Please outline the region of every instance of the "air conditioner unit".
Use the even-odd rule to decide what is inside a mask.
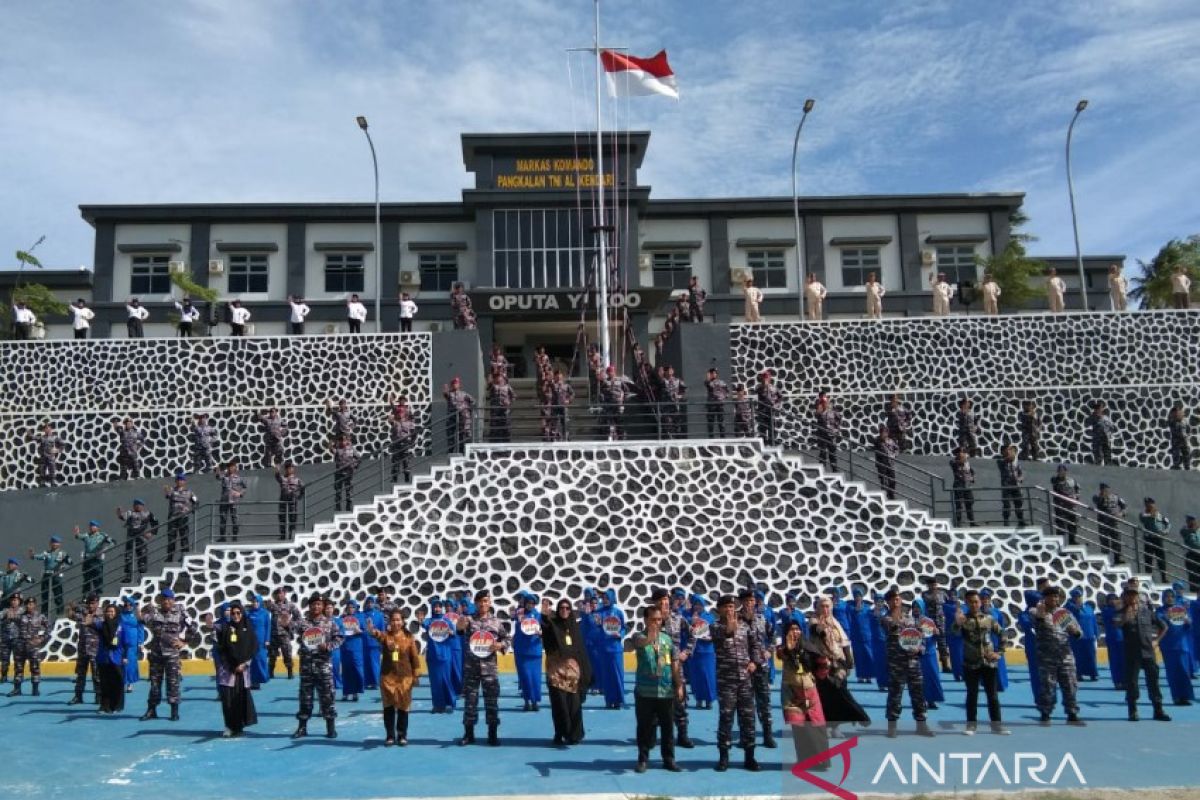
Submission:
[[[208,262],[208,271],[210,275],[220,275],[224,273],[225,265],[223,259],[210,259]]]
[[[329,323],[324,326],[324,334],[333,334],[337,333],[337,325],[333,323]]]
[[[653,267],[653,255],[649,253],[641,253],[638,258],[638,263],[639,271],[652,271]]]
[[[742,268],[735,268],[732,272],[732,279],[734,283],[740,284],[744,284],[747,279],[751,277],[751,273],[749,270]]]
[[[419,281],[416,278],[416,273],[412,271],[400,271],[400,284],[404,286],[410,286],[417,285]]]
[[[170,273],[185,273],[187,270],[187,263],[183,261],[168,261],[168,268]]]
[[[937,256],[935,251],[931,250],[922,250],[921,255],[922,264],[925,266],[934,266],[937,262]]]

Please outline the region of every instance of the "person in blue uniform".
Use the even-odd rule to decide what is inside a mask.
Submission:
[[[1178,706],[1189,706],[1196,698],[1190,675],[1190,656],[1187,643],[1191,636],[1191,622],[1186,607],[1178,603],[1176,593],[1172,588],[1163,592],[1161,605],[1156,614],[1166,625],[1166,631],[1159,640],[1159,648],[1162,656],[1168,687],[1174,704]]]
[[[952,623],[957,617],[960,611],[966,611],[966,606],[962,601],[963,588],[952,582],[946,593],[946,599],[943,605],[943,617],[947,622],[946,640],[952,675],[955,681],[962,681],[964,674],[964,640],[961,630],[957,630]]]
[[[705,598],[697,593],[690,596],[691,609],[686,618],[688,626],[683,630],[682,649],[688,653],[687,659],[682,665],[698,709],[710,709],[717,698],[716,656],[710,627],[716,622],[715,616],[707,611]]]
[[[370,692],[379,688],[381,657],[381,649],[380,640],[373,635],[367,635],[364,639],[364,689]],[[364,599],[362,615],[364,626],[368,631],[373,630],[386,633],[389,623],[389,618],[379,608],[375,597],[369,595]]]
[[[1123,631],[1120,620],[1122,608],[1119,595],[1110,592],[1105,598],[1105,604],[1101,611],[1101,621],[1104,629],[1106,650],[1108,655],[1108,663],[1110,675],[1115,689],[1124,690],[1124,648]]]
[[[758,615],[762,617],[765,623],[763,643],[764,653],[773,654],[775,650],[776,631],[778,626],[778,613],[767,603],[766,594],[767,587],[760,583],[755,591],[756,607]],[[776,669],[773,656],[767,660],[767,680],[769,684],[773,684],[776,676]]]
[[[923,689],[926,705],[929,710],[936,710],[939,703],[945,702],[945,693],[940,677],[937,642],[940,630],[929,614],[924,597],[918,595],[913,602],[912,615],[924,633],[924,649],[920,655]]]
[[[122,602],[122,608],[119,617],[124,632],[122,637],[126,647],[124,663],[124,670],[125,692],[132,692],[133,684],[139,681],[139,664],[141,649],[147,638],[144,624],[137,610],[137,601],[130,597],[123,597]]]
[[[782,638],[788,626],[794,621],[800,626],[802,636],[806,637],[808,633],[807,628],[807,620],[804,613],[798,608],[800,594],[797,590],[790,590],[785,597],[785,607],[778,612],[778,618],[776,628],[776,637]]]
[[[251,660],[249,671],[249,688],[257,688],[270,680],[269,661],[268,649],[272,627],[272,615],[264,606],[263,596],[256,594],[251,594],[249,600],[249,607],[245,612],[245,621],[255,632],[257,648]]]
[[[849,631],[851,624],[851,614],[850,603],[845,599],[850,593],[843,587],[830,587],[826,592],[832,599],[833,603],[832,610],[832,614],[842,626],[844,631]]]
[[[537,712],[542,699],[542,658],[543,654],[542,631],[542,615],[538,609],[539,597],[533,593],[522,590],[517,595],[518,605],[512,614],[513,624],[513,647],[519,688],[524,703],[523,710]]]
[[[585,646],[589,660],[592,665],[591,683],[586,694],[603,694],[604,674],[607,662],[604,656],[604,633],[600,623],[601,619],[598,608],[598,591],[591,588],[584,589],[580,621],[580,627],[585,639]]]
[[[460,616],[473,616],[475,612],[475,607],[467,592],[459,591],[457,600],[452,603],[447,601],[444,608],[445,615],[450,624],[454,626],[457,646],[450,652],[450,672],[451,684],[456,698],[462,695],[464,683],[464,666],[469,646],[469,637],[457,636],[457,621]]]
[[[433,713],[454,713],[458,695],[453,682],[452,675],[453,652],[461,652],[461,646],[456,635],[455,626],[445,615],[443,601],[436,596],[429,600],[429,614],[422,623],[426,646],[425,653],[431,697]]]
[[[1197,661],[1197,655],[1194,616],[1189,608],[1189,604],[1185,596],[1187,588],[1183,581],[1175,581],[1172,585],[1176,600],[1176,604],[1183,607],[1187,611],[1192,635],[1185,637],[1183,642],[1188,658],[1188,673],[1190,678],[1194,680],[1197,676],[1197,671],[1200,667]]]
[[[874,676],[879,690],[884,691],[888,690],[890,669],[887,654],[887,633],[881,622],[882,617],[879,612],[885,607],[882,593],[875,592],[873,596],[873,607],[875,611],[872,628],[872,652],[874,664]]]
[[[1022,631],[1022,640],[1030,678],[1030,682],[1034,703],[1037,703],[1040,691],[1040,680],[1037,667],[1038,663],[1035,623],[1032,613],[1041,602],[1041,592],[1034,590],[1026,590],[1023,595],[1026,607],[1018,616],[1016,623],[1017,627]]]
[[[339,638],[339,646],[330,650],[330,662],[334,689],[340,690],[343,688],[342,657],[340,643],[345,634],[345,630],[341,617],[338,613],[332,599],[326,596],[323,600],[322,611],[325,617],[329,619]]]
[[[872,642],[874,619],[874,614],[871,604],[865,597],[865,590],[860,586],[855,586],[852,591],[853,601],[849,607],[850,626],[847,630],[851,643],[856,678],[858,683],[869,683],[874,679],[875,669]]]
[[[600,658],[603,665],[602,686],[607,709],[622,709],[624,702],[624,639],[627,633],[625,617],[618,605],[615,589],[609,588],[604,593],[598,610],[602,640],[602,650]]]
[[[1080,627],[1082,634],[1081,638],[1069,640],[1075,659],[1078,680],[1099,681],[1097,656],[1098,629],[1094,602],[1084,601],[1082,588],[1071,589],[1069,602],[1064,606],[1072,613]]]
[[[360,694],[365,691],[364,680],[365,642],[366,637],[364,620],[361,614],[359,603],[352,598],[346,598],[343,613],[340,619],[344,632],[344,638],[341,645],[342,681],[342,702],[357,702]]]
[[[1000,634],[992,633],[993,647],[1001,656],[997,664],[997,687],[1000,692],[1006,691],[1009,684],[1006,659],[1000,644]],[[986,587],[980,590],[980,596],[984,603],[984,608],[1000,625],[1000,630],[1007,630],[1008,620],[1005,614],[994,604],[992,591]]]

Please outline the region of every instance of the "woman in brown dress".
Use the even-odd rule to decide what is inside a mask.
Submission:
[[[406,746],[409,714],[411,708],[413,687],[417,685],[419,679],[420,659],[416,643],[406,630],[402,613],[398,608],[390,612],[386,631],[381,632],[368,622],[368,633],[380,643],[380,655],[379,684],[383,705],[384,722],[386,734],[385,746]]]

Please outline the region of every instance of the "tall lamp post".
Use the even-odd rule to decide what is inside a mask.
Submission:
[[[366,116],[356,116],[356,122],[365,135],[369,144],[372,158],[374,174],[375,204],[375,231],[374,254],[376,291],[375,303],[376,333],[382,333],[381,298],[383,290],[382,279],[381,225],[378,164],[375,149],[368,128],[368,122]]]
[[[791,181],[795,229],[798,285],[799,315],[800,321],[804,321],[805,279],[805,269],[804,260],[801,254],[802,246],[800,220],[798,202],[796,170],[798,144],[804,123],[815,104],[815,99],[807,98],[803,106],[803,113],[795,134],[793,146],[791,168]]]
[[[1081,298],[1082,310],[1088,311],[1087,289],[1079,240],[1071,165],[1071,144],[1074,125],[1082,112],[1087,108],[1089,102],[1085,99],[1080,99],[1076,106],[1075,112],[1068,129],[1066,145],[1066,162],[1069,194],[1077,267],[1081,284]]]

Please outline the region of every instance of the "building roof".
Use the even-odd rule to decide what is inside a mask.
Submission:
[[[23,284],[40,284],[52,289],[90,289],[93,284],[94,272],[90,269],[81,267],[72,269],[27,269],[20,271],[16,268],[0,268],[0,288],[8,289],[16,286],[18,280]]]

